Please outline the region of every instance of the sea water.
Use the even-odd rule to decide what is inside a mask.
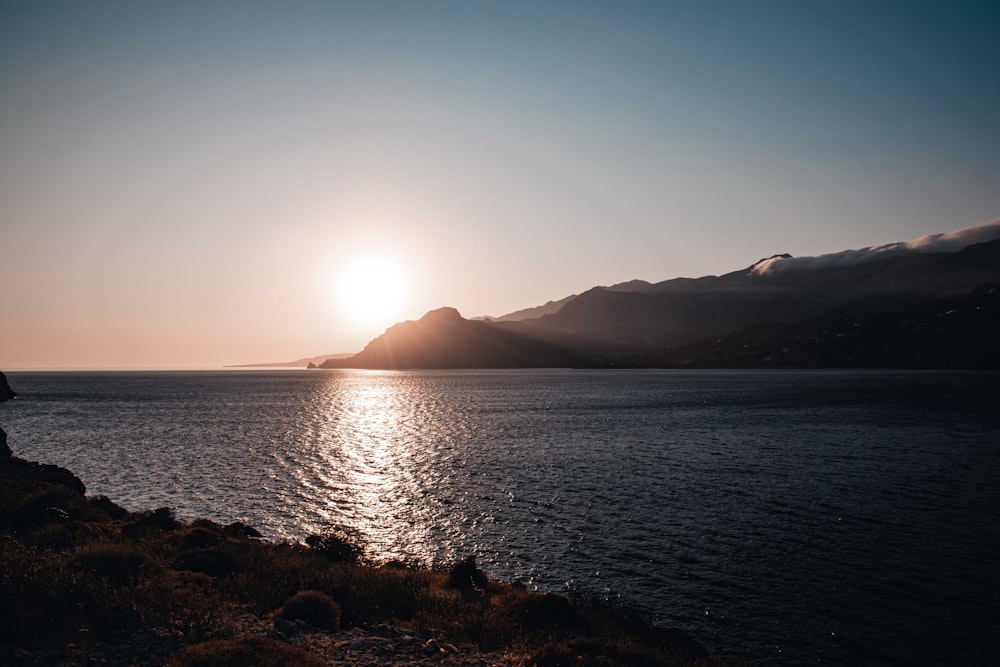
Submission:
[[[171,506],[179,517],[248,522],[274,540],[298,540],[333,526],[360,534],[372,559],[404,559],[443,566],[472,553],[491,577],[630,607],[660,625],[684,629],[719,655],[742,655],[770,664],[987,664],[1000,662],[1000,444],[1000,374],[935,372],[497,371],[378,372],[286,371],[8,373],[19,400],[0,406],[0,420],[18,457],[66,466],[82,478],[91,495],[104,494],[132,510]]]

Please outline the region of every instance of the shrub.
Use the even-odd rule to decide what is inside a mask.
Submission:
[[[197,549],[182,553],[175,559],[173,565],[174,569],[179,570],[202,573],[215,577],[224,577],[240,570],[239,564],[233,554],[223,549]]]
[[[529,631],[546,630],[564,630],[574,632],[580,632],[586,630],[588,625],[587,621],[572,605],[566,598],[552,594],[525,597],[514,605],[512,609],[512,614],[517,625]]]
[[[303,582],[303,587],[314,588],[326,591],[337,599],[343,610],[343,624],[349,626],[370,622],[374,620],[387,621],[394,619],[412,619],[429,593],[430,583],[441,575],[363,566],[358,567],[341,565],[330,567],[326,577],[313,577]]]
[[[195,526],[182,536],[181,542],[182,548],[186,550],[192,550],[206,547],[217,544],[223,539],[220,534],[201,526]]]
[[[54,524],[63,523],[72,519],[89,520],[93,518],[94,513],[84,497],[71,488],[64,486],[47,486],[33,492],[4,514],[0,523],[4,523],[17,533],[22,533]]]
[[[157,509],[134,522],[123,529],[123,534],[130,536],[137,536],[147,532],[168,532],[180,529],[183,526],[174,518],[172,509],[167,507],[163,507]]]
[[[312,550],[333,562],[341,562],[356,563],[360,561],[364,551],[364,546],[359,536],[342,529],[336,529],[319,534],[313,534],[306,537],[305,542]]]
[[[455,564],[450,570],[447,585],[452,588],[465,592],[470,592],[474,591],[485,595],[488,588],[489,582],[484,572],[477,568],[475,556],[470,556]]]
[[[321,667],[325,664],[316,657],[302,650],[271,639],[261,638],[241,638],[243,639],[209,641],[191,646],[172,658],[168,663],[171,667],[284,667],[289,664],[305,667]]]
[[[253,538],[262,538],[263,536],[258,530],[242,522],[236,521],[225,526],[225,533],[233,537],[242,538],[246,537]]]
[[[146,555],[140,552],[132,550],[108,549],[96,549],[80,553],[74,560],[74,564],[85,571],[92,572],[99,578],[118,584],[123,584],[144,574],[148,569],[148,563]]]
[[[30,535],[24,538],[24,542],[31,545],[61,551],[81,546],[91,539],[100,534],[99,530],[94,528],[93,524],[77,521],[69,521],[64,523],[52,524],[32,531]]]
[[[291,622],[302,621],[316,628],[333,632],[338,631],[340,627],[341,609],[337,602],[321,591],[311,590],[304,590],[285,601],[276,614],[276,618]]]
[[[105,495],[101,495],[89,499],[89,504],[98,512],[112,519],[119,520],[127,518],[131,513],[115,503]]]
[[[526,661],[526,665],[533,667],[577,667],[583,665],[590,667],[619,667],[626,665],[637,667],[666,667],[679,664],[673,660],[646,647],[630,644],[626,642],[620,643],[607,640],[589,639],[576,639],[571,641],[548,643]]]

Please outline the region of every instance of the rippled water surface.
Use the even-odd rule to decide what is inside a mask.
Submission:
[[[81,476],[91,494],[105,494],[133,510],[171,505],[183,519],[245,520],[272,538],[295,540],[334,524],[361,532],[374,558],[405,557],[439,565],[474,552],[490,575],[534,587],[609,599],[638,609],[662,625],[684,628],[718,653],[743,653],[773,664],[990,664],[1000,662],[994,635],[1000,621],[1000,378],[997,374],[861,372],[482,371],[478,372],[236,371],[151,373],[9,373],[19,399],[0,408],[0,419],[18,456],[66,466]]]

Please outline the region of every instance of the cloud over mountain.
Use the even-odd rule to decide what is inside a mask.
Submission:
[[[927,235],[911,241],[889,243],[816,256],[796,257],[786,257],[778,256],[763,260],[753,266],[752,272],[759,275],[772,274],[780,271],[837,267],[853,265],[897,255],[912,253],[955,252],[973,244],[1000,239],[1000,218],[989,222],[947,233]]]

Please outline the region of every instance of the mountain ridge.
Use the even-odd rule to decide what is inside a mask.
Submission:
[[[977,240],[1000,233],[1000,219],[982,226],[901,243],[824,255],[787,265],[791,255],[773,255],[725,275],[670,279],[656,283],[638,280],[585,290],[578,294],[496,318],[466,320],[452,307],[434,309],[418,320],[395,324],[351,358],[324,361],[323,368],[673,367],[698,367],[731,364],[735,367],[840,366],[853,363],[866,367],[947,367],[1000,366],[1000,356],[990,344],[991,336],[1000,339],[1000,296],[994,286],[1000,285],[1000,239]],[[969,336],[952,326],[954,311],[975,332]],[[804,350],[803,338],[818,342],[801,355],[781,352],[784,348]],[[973,348],[961,355],[946,350],[958,340]],[[931,354],[910,343],[915,340],[940,352]],[[866,341],[883,352],[865,352]],[[897,322],[884,317],[885,312],[897,312]],[[976,240],[958,248],[961,237]]]
[[[588,364],[587,358],[564,347],[505,330],[488,322],[464,319],[452,306],[430,311],[418,320],[398,323],[372,341],[359,353],[348,359],[332,359],[320,364],[320,368],[413,369],[420,368],[520,368],[529,367],[576,366]]]

